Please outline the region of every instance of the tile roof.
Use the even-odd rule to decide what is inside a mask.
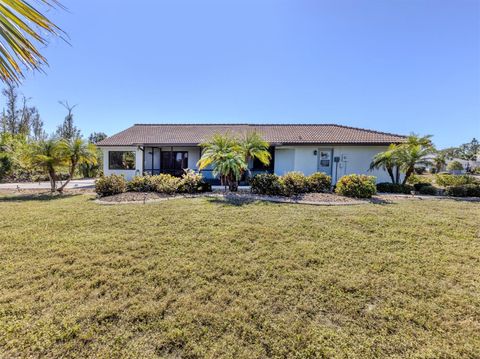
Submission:
[[[272,144],[382,144],[399,143],[405,141],[405,136],[364,129],[332,124],[135,124],[135,125],[100,142],[98,146],[162,145],[196,145],[208,139],[216,133],[229,133],[233,135],[239,135],[251,131],[256,131],[263,135],[264,139]]]

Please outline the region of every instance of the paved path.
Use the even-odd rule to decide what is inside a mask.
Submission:
[[[37,182],[15,183],[0,183],[0,190],[3,189],[50,189],[50,182],[44,181],[46,182]],[[95,179],[84,179],[80,180],[73,180],[69,182],[66,188],[70,189],[75,188],[93,188]],[[59,181],[57,186],[59,186],[64,182]]]

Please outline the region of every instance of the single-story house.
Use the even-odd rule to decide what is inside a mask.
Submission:
[[[197,170],[197,163],[201,155],[199,144],[207,140],[217,133],[223,134],[240,135],[250,131],[256,131],[269,143],[272,157],[270,165],[266,167],[255,160],[248,164],[251,174],[266,172],[282,175],[291,171],[299,171],[307,175],[318,171],[327,173],[335,181],[345,174],[367,174],[376,176],[378,182],[390,181],[388,175],[383,169],[369,171],[369,166],[374,155],[387,149],[390,144],[405,142],[405,136],[364,129],[331,124],[182,124],[137,124],[102,141],[98,145],[103,151],[104,175],[120,174],[129,179],[136,175],[167,173],[180,176],[185,168]],[[202,171],[204,178],[215,181],[211,169],[206,169]]]

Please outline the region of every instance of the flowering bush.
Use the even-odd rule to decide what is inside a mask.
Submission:
[[[202,175],[191,170],[187,170],[183,175],[179,184],[178,192],[185,193],[190,193],[190,194],[194,193],[205,192],[212,188],[204,181]]]

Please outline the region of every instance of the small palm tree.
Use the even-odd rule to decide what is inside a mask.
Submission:
[[[269,151],[269,144],[263,139],[261,135],[254,131],[246,133],[243,139],[241,140],[240,145],[245,155],[245,161],[247,164],[249,160],[258,159],[262,164],[267,165],[269,164],[271,159],[271,155]]]
[[[56,185],[57,177],[56,172],[59,167],[63,167],[67,164],[65,156],[59,145],[59,141],[55,139],[49,139],[43,141],[35,142],[30,145],[25,147],[25,151],[24,156],[31,166],[42,170],[49,176],[51,187],[51,191],[52,193],[56,191]]]
[[[379,154],[375,155],[370,165],[370,170],[382,168],[382,169],[386,170],[390,177],[393,184],[399,183],[400,179],[400,167],[398,163],[397,152],[396,154],[397,149],[397,145],[391,144],[387,151],[378,153]]]
[[[213,166],[213,176],[220,176],[221,184],[225,186],[228,186],[231,191],[235,191],[238,188],[237,183],[243,173],[248,167],[245,161],[245,155],[241,146],[237,139],[233,138],[228,134],[223,135],[219,134],[215,134],[210,140],[200,144],[203,149],[201,157],[197,164],[199,171],[209,166]]]
[[[31,1],[19,0],[0,0],[0,21],[1,25],[0,38],[0,78],[5,82],[17,82],[23,77],[22,64],[28,68],[36,70],[40,69],[42,65],[47,63],[46,59],[38,50],[34,43],[44,46],[49,42],[42,34],[46,34],[60,36],[63,34],[62,30],[58,27],[39,11],[31,5]],[[38,2],[50,8],[55,7],[62,7],[57,0],[39,0]]]
[[[416,165],[431,165],[431,161],[427,159],[427,156],[435,152],[435,148],[430,140],[431,136],[420,137],[413,134],[408,137],[406,142],[398,146],[395,152],[401,168],[405,174],[402,184],[406,184],[407,180],[414,172]]]
[[[69,140],[63,140],[59,141],[59,148],[68,164],[69,172],[69,176],[65,182],[58,189],[59,192],[63,192],[64,189],[73,177],[77,166],[84,164],[90,164],[95,165],[97,162],[97,154],[96,147],[94,144],[86,142],[81,138],[74,138]]]
[[[442,171],[442,170],[447,164],[447,153],[444,151],[438,151],[432,161],[437,173]]]

